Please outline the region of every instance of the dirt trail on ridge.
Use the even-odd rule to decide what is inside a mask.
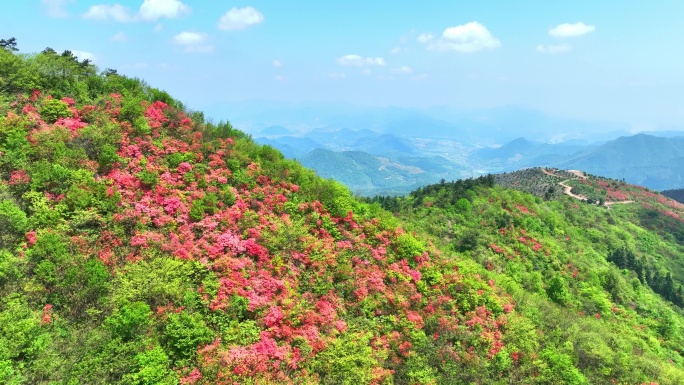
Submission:
[[[567,185],[566,183],[574,179],[586,179],[586,175],[582,171],[576,170],[567,170],[567,172],[572,174],[577,177],[564,180],[558,184],[563,187],[564,194],[565,194],[575,199],[586,201],[589,199],[585,196],[572,193],[572,186]],[[624,201],[608,202],[604,202],[604,206],[610,206],[616,204],[622,204],[635,203],[631,200],[626,200]],[[548,175],[560,178],[564,177],[549,171],[545,168],[541,168],[542,172]]]

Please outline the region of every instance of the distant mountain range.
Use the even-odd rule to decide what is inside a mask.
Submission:
[[[346,185],[354,192],[361,195],[403,195],[421,186],[437,182],[441,179],[460,174],[461,170],[454,164],[439,156],[421,157],[401,156],[397,158],[380,157],[366,152],[358,151],[345,151],[339,152],[318,148],[298,159],[303,165],[316,170],[319,175],[325,178],[334,179]]]
[[[283,126],[293,133],[307,133],[317,131],[329,132],[345,128],[356,132],[365,130],[408,138],[425,138],[457,140],[478,145],[500,145],[519,137],[534,138],[542,142],[555,143],[581,139],[586,144],[614,139],[619,136],[630,134],[630,125],[618,122],[589,121],[576,119],[557,118],[527,107],[510,106],[462,111],[444,107],[424,109],[396,107],[377,107],[361,106],[343,103],[297,103],[253,101],[248,102],[220,103],[204,108],[208,116],[215,120],[230,119],[233,125],[249,133],[267,137],[273,130],[261,131],[271,126]]]
[[[573,169],[580,169],[593,174],[618,179],[624,179],[629,183],[641,185],[656,190],[672,189],[684,186],[684,136],[667,138],[643,134],[619,138],[594,148],[583,151],[554,164],[558,168]]]
[[[556,144],[533,142],[521,137],[514,140],[498,148],[486,148],[478,150],[473,153],[473,159],[495,171],[510,171],[528,167],[552,165],[565,159],[569,156],[587,149],[589,147],[576,144],[568,144],[564,143]]]
[[[586,146],[565,143],[553,144],[533,142],[521,137],[497,148],[460,148],[461,160],[450,149],[449,142],[443,143],[434,140],[427,145],[420,139],[409,140],[388,134],[377,134],[373,136],[365,136],[336,145],[332,143],[323,144],[308,137],[285,136],[274,138],[256,138],[259,143],[272,145],[289,157],[298,159],[305,165],[319,172],[324,177],[338,180],[346,184],[355,192],[366,195],[390,192],[401,194],[425,183],[433,183],[441,179],[451,180],[488,173],[506,172],[537,166],[584,170],[592,174],[623,180],[657,190],[684,187],[684,137],[659,137],[643,134],[618,138],[600,145]],[[439,155],[442,149],[446,156]],[[358,175],[365,176],[359,180]]]
[[[681,203],[684,203],[684,187],[683,189],[679,189],[667,190],[661,192],[661,194],[677,201]]]
[[[611,122],[597,122],[555,118],[534,110],[518,107],[506,107],[465,111],[437,108],[423,110],[392,107],[364,107],[340,104],[268,105],[242,103],[231,107],[224,112],[236,117],[234,124],[241,129],[244,124],[257,142],[275,147],[287,157],[297,159],[323,176],[341,181],[358,194],[368,195],[385,194],[403,194],[423,184],[493,173],[507,172],[538,166],[585,170],[593,174],[619,179],[656,190],[682,188],[684,182],[684,131],[668,130],[655,131],[650,134],[630,135],[628,125]]]

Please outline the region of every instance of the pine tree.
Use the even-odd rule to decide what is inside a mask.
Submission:
[[[13,38],[5,39],[0,39],[0,48],[2,48],[9,51],[14,52],[18,51],[17,45],[16,38],[12,37]]]

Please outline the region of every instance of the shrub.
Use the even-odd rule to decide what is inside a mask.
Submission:
[[[54,99],[46,99],[43,103],[42,107],[39,111],[41,116],[44,121],[51,124],[56,122],[58,119],[70,117],[72,115],[68,105],[60,100]]]

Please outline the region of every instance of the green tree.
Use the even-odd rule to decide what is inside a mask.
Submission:
[[[548,285],[546,289],[547,295],[554,301],[562,305],[566,305],[569,301],[571,297],[567,284],[564,278],[560,274],[555,274],[549,281]]]
[[[313,364],[314,369],[320,376],[322,383],[346,385],[366,384],[370,383],[372,376],[372,369],[378,364],[372,357],[372,350],[369,345],[371,333],[351,333],[347,332],[336,339],[323,351],[318,354]]]
[[[5,39],[0,39],[0,48],[10,51],[15,52],[13,51],[18,51],[16,38],[12,37],[13,38]]]
[[[111,316],[107,317],[105,323],[114,336],[118,337],[125,341],[133,339],[139,336],[146,328],[152,324],[152,313],[149,305],[143,302],[135,302],[126,304],[115,310]]]

